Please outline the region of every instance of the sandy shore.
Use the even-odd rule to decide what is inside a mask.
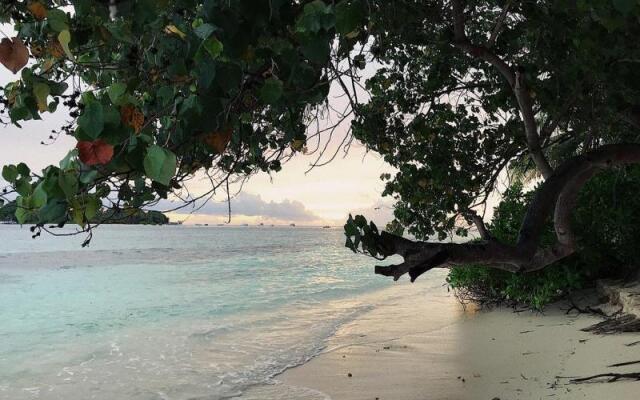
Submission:
[[[341,328],[327,343],[327,350],[306,364],[292,369],[277,377],[278,383],[291,388],[292,399],[305,388],[307,396],[313,392],[319,399],[350,400],[502,399],[639,399],[640,382],[632,381],[604,383],[570,384],[568,377],[581,377],[608,372],[640,372],[640,363],[624,367],[606,367],[611,364],[640,360],[640,344],[631,347],[626,345],[640,340],[640,335],[628,334],[597,336],[579,330],[600,320],[586,315],[567,316],[561,306],[551,308],[543,315],[529,312],[515,313],[510,308],[487,311],[464,310],[445,288],[433,288],[433,282],[411,284],[402,283],[378,294],[379,304],[371,311]],[[260,398],[260,387],[253,395]]]

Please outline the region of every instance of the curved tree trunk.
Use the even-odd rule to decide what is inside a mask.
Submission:
[[[376,273],[398,279],[403,275],[408,273],[412,281],[430,269],[465,264],[478,264],[514,272],[527,272],[541,269],[554,262],[573,254],[576,250],[576,239],[570,225],[571,213],[580,190],[588,180],[598,172],[606,168],[640,162],[640,144],[615,144],[603,146],[589,153],[572,158],[563,164],[539,187],[523,221],[516,246],[506,245],[490,237],[483,241],[463,244],[413,241],[384,232],[377,237],[377,244],[385,256],[398,255],[404,257],[404,262],[397,265],[376,267]],[[545,248],[538,247],[547,217],[553,217],[557,241],[555,245]]]

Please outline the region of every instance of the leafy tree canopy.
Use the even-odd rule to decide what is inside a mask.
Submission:
[[[640,87],[637,70],[640,51],[632,38],[640,34],[640,5],[633,1],[484,1],[460,2],[464,20],[463,37],[454,32],[453,2],[433,1],[397,2],[379,2],[381,8],[374,14],[372,56],[383,66],[367,84],[372,97],[369,103],[359,107],[354,127],[356,137],[368,144],[400,171],[394,177],[389,176],[385,193],[399,199],[396,215],[417,237],[426,238],[437,233],[443,238],[454,230],[461,216],[470,220],[470,212],[486,202],[487,196],[494,191],[499,173],[508,167],[535,168],[529,155],[541,151],[553,168],[573,156],[610,143],[638,141],[638,111]],[[513,93],[517,83],[527,90],[520,95]],[[543,160],[535,173],[548,174]],[[535,125],[532,132],[522,123]]]
[[[640,161],[640,82],[637,69],[640,51],[632,39],[640,34],[640,4],[633,0],[573,1],[404,1],[376,2],[369,23],[371,58],[381,65],[374,77],[366,81],[371,100],[356,107],[353,135],[370,146],[399,172],[382,176],[387,182],[385,193],[396,198],[396,220],[420,240],[437,235],[441,240],[456,233],[463,236],[474,226],[483,240],[466,244],[415,243],[380,231],[360,215],[347,221],[347,246],[382,259],[395,253],[404,257],[403,264],[378,268],[376,272],[398,278],[407,272],[414,279],[433,267],[478,263],[510,271],[530,271],[540,269],[575,252],[580,247],[571,226],[571,215],[581,186],[600,170]],[[513,244],[495,237],[482,220],[489,196],[495,192],[498,179],[507,176],[539,180],[538,190],[519,224],[519,234]],[[554,220],[556,239],[546,244],[542,237],[548,220]]]
[[[328,96],[332,53],[347,54],[365,37],[358,28],[363,25],[362,1],[342,1],[335,5],[321,1],[183,0],[144,0],[115,2],[83,0],[41,0],[3,3],[0,9],[0,22],[11,25],[18,33],[16,38],[3,38],[0,59],[18,78],[1,89],[3,122],[19,125],[25,121],[44,118],[61,106],[68,107],[72,121],[55,134],[72,135],[79,143],[60,163],[35,174],[24,164],[4,166],[2,175],[19,195],[17,217],[20,222],[36,220],[40,224],[73,222],[83,227],[93,218],[101,203],[137,208],[172,194],[184,198],[181,188],[197,171],[205,171],[211,179],[213,190],[232,176],[281,170],[281,161],[304,148],[307,125]],[[347,34],[335,43],[337,33]]]

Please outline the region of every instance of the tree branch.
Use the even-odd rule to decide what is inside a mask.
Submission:
[[[507,16],[512,2],[513,1],[509,0],[506,4],[499,17],[496,23],[489,39],[487,43],[487,48],[492,48],[495,43],[499,34],[502,29],[502,27]]]
[[[464,215],[468,223],[473,223],[478,231],[481,239],[486,240],[490,240],[491,236],[481,216],[479,216],[475,210],[471,210]]]
[[[640,144],[616,144],[604,146],[587,154],[577,156],[564,163],[539,188],[524,218],[516,245],[506,245],[490,237],[480,242],[459,243],[441,243],[413,241],[383,232],[375,238],[378,247],[384,249],[383,256],[400,255],[405,259],[401,264],[376,267],[375,273],[390,276],[397,280],[404,274],[409,274],[412,281],[428,270],[456,265],[483,265],[512,272],[529,272],[541,269],[554,262],[573,254],[576,250],[576,239],[570,227],[570,217],[580,190],[588,180],[601,170],[610,167],[640,162]],[[553,212],[557,243],[551,247],[539,248],[540,238],[545,228],[545,222]]]
[[[546,179],[553,174],[553,169],[544,155],[540,143],[540,138],[532,104],[532,100],[524,78],[524,74],[513,70],[507,63],[486,47],[472,44],[466,35],[465,28],[464,6],[462,0],[453,0],[454,38],[455,38],[454,45],[473,57],[481,59],[487,62],[496,68],[503,76],[507,81],[511,87],[516,98],[524,123],[528,149],[533,160],[541,174]]]

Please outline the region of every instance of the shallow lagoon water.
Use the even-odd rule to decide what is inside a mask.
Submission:
[[[0,226],[0,399],[220,399],[240,396],[251,385],[267,383],[282,370],[303,363],[323,349],[325,339],[341,325],[373,307],[365,295],[392,284],[372,273],[373,260],[355,255],[345,248],[342,229],[266,227],[107,226],[99,227],[89,248],[80,249],[81,237],[31,239],[27,227]]]

